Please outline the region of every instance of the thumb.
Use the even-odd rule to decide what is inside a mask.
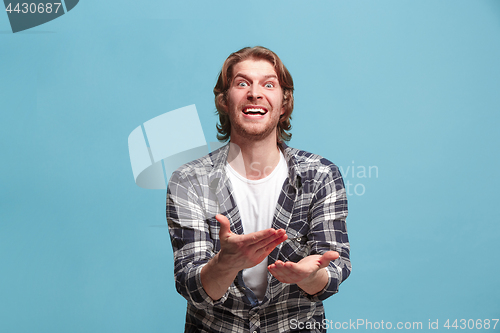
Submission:
[[[319,260],[320,264],[320,268],[324,268],[328,266],[330,262],[331,261],[336,259],[339,257],[339,253],[335,251],[329,251],[325,253],[324,253]]]
[[[228,219],[224,215],[218,214],[215,217],[216,219],[220,224],[219,238],[222,238],[223,235],[229,234],[231,233],[230,228],[230,223]]]

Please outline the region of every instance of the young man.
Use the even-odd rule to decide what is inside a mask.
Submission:
[[[290,139],[290,118],[293,108],[293,82],[290,74],[276,54],[263,47],[245,48],[230,55],[224,64],[214,91],[216,105],[220,121],[218,138],[222,140],[230,139],[230,143],[206,156],[180,167],[172,176],[168,187],[167,202],[167,217],[174,253],[177,291],[188,300],[185,332],[287,332],[302,329],[307,332],[325,332],[323,300],[337,292],[340,284],[350,273],[349,246],[345,222],[347,214],[347,200],[342,178],[335,165],[322,157],[288,147],[282,141]]]

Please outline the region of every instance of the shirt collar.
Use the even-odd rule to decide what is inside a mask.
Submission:
[[[225,167],[229,150],[229,142],[227,144],[211,153],[210,155],[212,162],[213,168],[209,174],[209,183],[211,188],[217,191],[227,182],[227,176],[225,171]],[[288,166],[288,176],[289,182],[297,191],[302,185],[302,178],[300,168],[293,152],[293,148],[289,147],[283,142],[279,142],[278,146],[283,153]]]
[[[278,142],[278,146],[283,153],[288,166],[288,173],[289,183],[297,190],[303,186],[301,182],[302,178],[300,168],[298,163],[293,153],[294,149],[288,146],[283,142]]]

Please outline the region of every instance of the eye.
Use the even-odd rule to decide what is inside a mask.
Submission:
[[[274,88],[274,84],[272,83],[266,83],[265,86],[267,88]]]
[[[249,85],[245,82],[243,81],[236,84],[238,85],[236,86],[245,87]]]

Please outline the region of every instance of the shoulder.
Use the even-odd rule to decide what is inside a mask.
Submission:
[[[347,201],[344,181],[337,165],[322,156],[298,149],[287,147],[285,152],[289,154],[291,163],[290,167],[291,175],[295,173],[297,177],[296,182],[305,196],[312,195],[315,200],[325,200],[325,198],[330,198],[347,209]]]
[[[333,179],[342,178],[338,167],[334,163],[322,156],[302,150],[286,146],[285,151],[287,153],[292,164],[294,164],[302,178],[311,178],[315,179],[322,178],[331,178]]]
[[[172,174],[171,179],[182,179],[195,177],[199,179],[207,177],[214,169],[223,165],[227,157],[227,148],[228,147],[224,146],[208,154],[181,166]]]
[[[209,171],[213,166],[213,164],[211,158],[211,154],[207,154],[207,155],[192,161],[181,166],[173,173],[175,174],[184,175],[188,175],[194,173],[199,173],[205,171]]]

